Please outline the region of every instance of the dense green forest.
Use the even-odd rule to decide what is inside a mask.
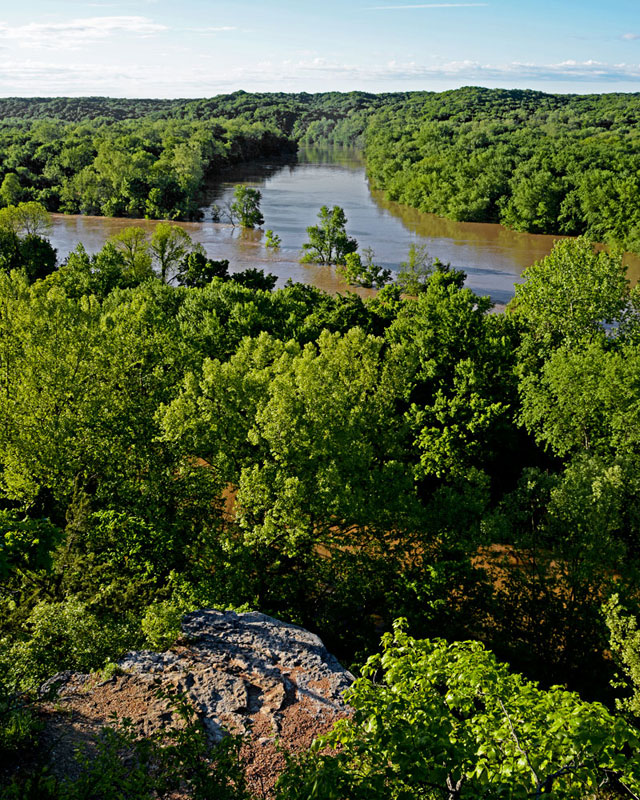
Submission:
[[[640,503],[638,443],[640,308],[619,254],[594,251],[586,239],[561,241],[549,257],[531,267],[506,314],[491,313],[491,302],[464,288],[464,274],[436,261],[409,298],[393,283],[368,300],[294,284],[275,290],[267,275],[229,276],[226,262],[210,262],[174,225],[159,226],[150,242],[130,227],[90,257],[81,246],[58,268],[46,247],[46,220],[34,205],[0,211],[3,235],[0,292],[0,747],[4,758],[20,759],[39,736],[30,702],[41,682],[60,669],[101,670],[127,649],[171,644],[182,612],[201,607],[251,608],[306,626],[321,635],[330,649],[358,671],[368,655],[378,651],[380,632],[405,617],[365,669],[351,696],[357,715],[284,772],[281,798],[521,797],[608,798],[638,790],[640,651],[637,631]],[[9,797],[81,798],[81,784],[59,784],[38,774],[6,789]],[[504,704],[527,723],[507,748]],[[147,783],[121,797],[151,798],[158,787]],[[538,759],[532,774],[523,751]],[[226,796],[244,797],[235,782]]]
[[[640,142],[638,123],[640,115],[640,97],[634,94],[590,96],[550,95],[528,91],[507,91],[470,88],[438,95],[415,96],[392,103],[372,118],[368,127],[366,150],[368,170],[374,184],[386,190],[389,197],[425,211],[459,220],[500,222],[518,230],[540,233],[587,234],[599,241],[616,241],[631,249],[638,249],[640,236],[639,196]]]
[[[640,249],[640,96],[636,94],[584,95],[555,95],[523,90],[494,90],[470,87],[442,93],[420,92],[373,95],[359,92],[312,94],[251,94],[242,92],[201,100],[127,100],[102,98],[0,99],[0,203],[39,200],[51,211],[195,220],[206,201],[206,185],[223,167],[239,161],[295,151],[298,144],[328,143],[363,147],[371,185],[383,189],[391,199],[455,220],[499,222],[518,230],[538,233],[585,234],[598,241],[616,242],[631,250]]]
[[[54,673],[69,669],[106,675],[126,650],[175,644],[184,612],[207,607],[257,610],[311,629],[359,676],[348,697],[355,714],[286,766],[276,793],[280,800],[465,800],[542,797],[606,800],[640,796],[640,290],[629,285],[620,249],[595,250],[591,238],[638,248],[639,96],[568,96],[466,88],[448,93],[236,95],[196,101],[130,101],[99,98],[0,100],[0,688],[0,797],[148,800],[180,790],[192,797],[248,800],[235,737],[212,751],[196,718],[177,741],[135,742],[124,728],[100,740],[97,759],[79,764],[77,779],[59,780],[37,762],[39,687]],[[231,164],[325,142],[363,147],[371,181],[397,200],[458,219],[499,220],[519,229],[589,234],[559,242],[549,256],[529,268],[505,314],[464,286],[465,274],[415,248],[395,281],[346,235],[343,209],[323,207],[303,249],[308,260],[341,265],[345,277],[383,287],[372,297],[332,295],[299,283],[275,289],[275,277],[254,269],[230,274],[228,261],[212,261],[179,226],[161,222],[151,235],[132,224],[91,256],[81,244],[61,265],[48,239],[48,210],[175,219],[198,218],[209,181]],[[237,187],[235,212],[244,225],[260,224],[259,191]],[[5,764],[31,764],[13,777]]]
[[[223,167],[238,162],[295,150],[295,145],[272,126],[231,120],[201,122],[172,120],[153,120],[146,118],[113,123],[102,121],[63,124],[52,120],[45,120],[30,124],[5,124],[0,127],[0,155],[4,176],[0,189],[0,197],[6,206],[30,199],[42,203],[51,211],[75,213],[167,219],[200,219],[205,181]]]
[[[362,135],[365,117],[363,109],[372,110],[382,101],[373,95],[250,95],[240,92],[230,96],[198,101],[164,101],[112,100],[105,98],[34,100],[17,99],[0,100],[0,204],[9,205],[28,200],[42,202],[50,211],[118,216],[176,219],[200,219],[206,199],[206,183],[226,166],[240,162],[295,153],[298,140],[309,133],[324,137],[330,132],[335,141],[335,122],[344,128],[342,142],[353,143]],[[334,123],[327,128],[326,114]]]

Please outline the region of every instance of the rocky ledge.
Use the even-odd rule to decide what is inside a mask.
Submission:
[[[286,749],[297,750],[307,747],[316,736],[327,731],[337,719],[349,713],[342,694],[354,679],[326,649],[320,639],[310,632],[259,613],[241,613],[208,610],[189,613],[183,620],[183,638],[179,645],[164,653],[141,651],[128,653],[119,661],[117,674],[105,681],[77,673],[61,673],[42,688],[56,687],[57,700],[51,704],[47,728],[54,764],[71,764],[73,751],[84,742],[90,742],[104,725],[112,722],[114,716],[130,719],[142,737],[179,723],[167,702],[158,697],[158,688],[183,692],[194,706],[213,741],[230,732],[248,735],[245,755],[249,780],[263,789],[272,785],[285,760],[275,745],[277,739]]]

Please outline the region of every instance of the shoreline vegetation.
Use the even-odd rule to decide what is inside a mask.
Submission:
[[[250,94],[243,92],[192,101],[117,100],[108,98],[0,99],[0,183],[0,203],[37,200],[54,212],[198,220],[206,182],[226,166],[279,153],[295,153],[298,144],[338,144],[363,148],[371,188],[383,190],[388,198],[426,212],[461,221],[498,222],[521,232],[581,235],[637,251],[640,246],[640,140],[635,132],[640,118],[640,94],[562,95],[520,90],[496,90],[468,87],[443,93],[419,92],[373,95],[360,92],[313,94]]]

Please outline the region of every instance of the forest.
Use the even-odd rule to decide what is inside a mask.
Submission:
[[[61,780],[38,762],[39,691],[46,680],[63,669],[109,676],[123,653],[133,649],[165,650],[179,641],[181,616],[197,608],[255,610],[309,629],[358,677],[347,697],[354,711],[308,751],[289,758],[275,791],[276,800],[465,800],[543,797],[607,800],[640,796],[640,349],[640,290],[628,283],[622,247],[594,248],[595,233],[559,241],[550,255],[530,266],[504,314],[466,287],[464,273],[434,258],[363,298],[353,293],[331,295],[300,282],[275,289],[275,278],[258,270],[230,273],[228,262],[211,260],[178,225],[163,221],[150,236],[132,223],[92,255],[81,245],[61,264],[48,239],[49,209],[188,219],[198,211],[202,181],[226,164],[320,138],[363,137],[371,176],[393,193],[426,186],[447,157],[456,169],[503,170],[507,180],[493,208],[507,212],[524,182],[491,149],[565,155],[564,188],[581,152],[608,151],[611,180],[632,183],[636,96],[575,97],[470,89],[438,95],[235,95],[210,101],[6,100],[0,147],[3,170],[0,216],[0,797],[78,800],[189,797],[255,800],[243,782],[238,743],[232,736],[211,751],[196,719],[176,741],[133,742],[123,728],[98,744],[98,758],[79,762],[75,776]],[[327,253],[322,224],[340,230],[342,209],[323,207],[306,249],[309,257],[355,265],[354,240],[334,238]],[[624,245],[637,205],[616,203],[616,242]],[[446,173],[438,185],[471,203],[462,177]],[[548,155],[531,167],[549,197]]]
[[[637,631],[640,503],[638,449],[640,295],[628,285],[621,254],[595,251],[585,238],[560,241],[551,255],[531,267],[506,313],[491,313],[491,302],[464,288],[464,274],[436,261],[408,297],[393,283],[365,301],[355,294],[332,296],[300,283],[276,289],[263,274],[229,276],[226,262],[210,262],[180,234],[168,222],[144,245],[135,226],[124,230],[91,257],[80,244],[64,264],[35,269],[46,249],[46,220],[31,207],[21,220],[0,211],[0,226],[17,255],[0,270],[0,526],[0,749],[13,759],[38,739],[38,720],[30,702],[43,680],[61,670],[102,671],[127,649],[168,646],[177,637],[182,613],[201,607],[255,609],[317,631],[335,654],[362,676],[352,693],[359,715],[350,727],[335,729],[336,756],[315,749],[283,773],[281,797],[404,797],[415,790],[438,799],[447,780],[437,748],[452,719],[467,718],[463,736],[447,745],[453,769],[465,773],[457,797],[532,797],[531,776],[519,752],[497,755],[490,742],[506,724],[498,704],[505,696],[532,721],[526,733],[540,761],[538,790],[555,785],[553,797],[622,797],[639,788],[640,635]],[[60,784],[43,774],[9,785],[6,797],[84,798],[78,784]],[[419,751],[401,732],[415,714],[429,718],[418,772],[405,769]],[[434,711],[425,682],[449,686],[461,705]],[[377,735],[367,720],[394,709]],[[358,767],[363,746],[373,761],[364,775]],[[170,248],[178,285],[167,284]],[[388,670],[388,681],[372,684],[367,676]],[[551,723],[565,738],[544,738]],[[121,797],[156,797],[129,789]],[[232,780],[229,797],[244,797]],[[486,712],[470,714],[481,697]],[[395,778],[379,769],[389,759]]]
[[[0,99],[0,202],[7,205],[30,200],[41,202],[51,211],[118,216],[178,219],[200,219],[208,182],[226,166],[240,161],[296,151],[298,144],[329,143],[363,148],[371,186],[384,190],[391,199],[427,212],[461,221],[496,222],[525,232],[579,235],[640,251],[640,136],[640,94],[562,95],[520,90],[496,90],[468,87],[443,93],[415,92],[373,95],[360,92],[312,94],[251,94],[243,92],[201,100],[127,100],[103,98]]]

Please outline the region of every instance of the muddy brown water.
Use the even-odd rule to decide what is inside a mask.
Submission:
[[[520,282],[525,268],[549,253],[558,237],[515,232],[496,224],[456,222],[420,212],[403,205],[386,200],[381,192],[370,190],[360,154],[354,150],[307,148],[300,151],[296,160],[286,160],[244,165],[226,173],[223,180],[210,188],[210,201],[222,206],[229,202],[235,186],[240,183],[254,186],[262,192],[261,208],[265,219],[263,229],[246,230],[211,221],[210,212],[205,208],[205,221],[196,223],[180,223],[196,242],[201,242],[210,258],[230,260],[231,272],[257,266],[275,274],[281,286],[289,279],[311,284],[330,292],[343,291],[348,288],[331,267],[299,264],[299,258],[307,227],[316,223],[318,210],[323,205],[344,207],[348,221],[347,230],[361,246],[374,249],[377,263],[396,271],[406,257],[410,244],[426,245],[430,255],[467,272],[467,285],[478,293],[490,295],[496,303],[505,303],[514,295],[514,283]],[[98,217],[54,215],[51,239],[61,261],[81,242],[90,253],[99,250],[109,236],[132,224],[139,225],[152,232],[156,221]],[[271,228],[283,242],[278,251],[270,251],[264,245],[264,230]],[[630,276],[635,280],[640,274],[640,259],[629,256]]]

